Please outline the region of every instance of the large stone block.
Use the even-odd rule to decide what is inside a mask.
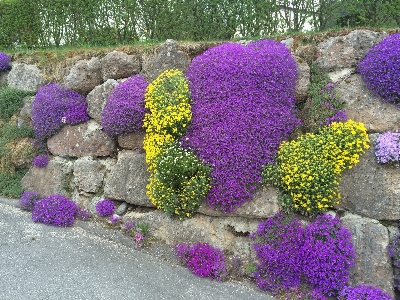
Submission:
[[[317,58],[315,62],[316,66],[325,71],[332,72],[344,68],[355,67],[358,62],[365,57],[365,55],[371,47],[380,42],[383,38],[387,36],[387,33],[383,32],[376,32],[368,30],[354,30],[347,35],[341,36],[333,37],[317,45]]]
[[[395,220],[400,219],[400,191],[399,187],[400,177],[400,169],[376,163],[375,150],[375,145],[378,134],[373,134],[369,136],[371,143],[371,147],[360,158],[360,162],[350,170],[345,170],[342,174],[342,179],[340,183],[340,192],[342,196],[340,203],[337,207],[347,210],[351,212],[375,219],[382,220]]]
[[[103,185],[103,181],[106,173],[106,168],[101,162],[97,160],[93,160],[91,156],[86,156],[75,160],[73,168],[74,181],[78,190],[88,193],[94,193],[98,192]]]
[[[21,183],[23,190],[34,191],[39,193],[41,197],[48,196],[52,194],[60,194],[69,197],[71,187],[72,176],[72,172],[73,162],[59,157],[54,157],[56,158],[51,159],[46,167],[43,168],[31,167],[24,177],[22,179]]]
[[[346,103],[345,108],[348,118],[358,122],[364,123],[369,133],[389,131],[393,131],[400,128],[400,110],[398,110],[394,104],[387,103],[383,103],[381,99],[368,90],[364,82],[359,74],[353,74],[348,79],[341,81],[337,87],[337,91]]]
[[[129,149],[133,150],[138,149],[142,149],[143,147],[143,143],[145,135],[145,131],[138,131],[140,132],[136,132],[125,134],[127,135],[118,136],[118,142],[119,146],[125,149]]]
[[[118,51],[114,51],[109,53],[101,60],[102,68],[102,76],[104,81],[111,79],[119,79],[128,77],[132,75],[132,74],[136,74],[140,72],[141,68],[141,61],[140,57],[137,57],[133,55],[129,55],[123,52]]]
[[[298,73],[298,77],[295,90],[295,96],[296,102],[303,102],[307,99],[308,95],[308,91],[310,84],[310,68],[306,61],[300,57],[296,57],[295,56]]]
[[[389,236],[387,228],[385,227],[376,220],[365,218],[351,214],[346,214],[341,220],[351,233],[354,246],[356,253],[356,258],[355,267],[352,268],[349,281],[349,285],[355,286],[360,283],[370,285],[374,285],[385,291],[394,298],[394,293],[393,288],[394,284],[393,279],[393,270],[387,248],[389,243]]]
[[[100,124],[101,124],[102,114],[105,104],[109,96],[114,89],[118,82],[112,79],[108,79],[105,83],[95,87],[87,96],[86,101],[88,105],[88,113],[90,117]]]
[[[22,126],[23,125],[28,127],[33,128],[32,119],[32,107],[33,101],[35,97],[33,96],[28,96],[23,99],[23,106],[18,116],[18,126]]]
[[[47,140],[47,145],[49,150],[53,155],[78,157],[89,156],[108,156],[114,153],[116,149],[115,142],[102,131],[100,125],[92,119],[87,122],[75,125],[65,125],[58,133]]]
[[[125,201],[129,203],[141,206],[154,207],[150,200],[146,194],[146,187],[148,182],[149,174],[147,170],[147,165],[145,161],[145,155],[136,151],[128,150],[123,150],[118,153],[118,159],[117,163],[105,180],[104,192],[104,196],[111,199]]]
[[[156,55],[152,56],[144,56],[143,61],[142,72],[148,83],[150,83],[160,75],[163,71],[171,69],[177,69],[185,73],[186,73],[188,66],[190,62],[190,58],[183,52],[178,49],[178,45],[176,41],[169,39],[160,46]]]
[[[43,76],[40,71],[36,65],[31,65],[18,63],[14,63],[11,70],[8,75],[7,80],[9,86],[23,90],[36,92],[44,82]]]

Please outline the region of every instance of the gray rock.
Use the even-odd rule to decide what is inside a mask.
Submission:
[[[9,72],[8,70],[6,71],[0,71],[0,85],[7,85],[8,83],[8,76]]]
[[[88,113],[90,117],[100,124],[101,124],[102,114],[105,104],[109,96],[114,89],[118,82],[112,79],[108,79],[105,83],[95,87],[87,96],[86,101],[88,105]]]
[[[18,125],[19,127],[23,125],[28,127],[33,128],[32,119],[32,104],[35,97],[33,96],[28,96],[23,99],[23,106],[18,116],[18,121],[17,119]]]
[[[86,96],[92,89],[99,85],[103,82],[102,77],[100,60],[96,57],[94,57],[90,60],[81,60],[76,63],[71,69],[68,75],[62,80],[62,85],[79,93]]]
[[[116,79],[125,78],[131,76],[132,74],[136,74],[140,72],[141,66],[141,62],[140,58],[135,56],[126,54],[125,52],[114,51],[109,53],[101,60],[102,70],[102,75],[104,82],[108,79]]]
[[[170,38],[159,47],[158,52],[155,56],[144,56],[143,59],[142,72],[148,83],[150,83],[160,75],[163,71],[171,69],[177,69],[185,73],[190,62],[190,58],[182,51],[178,50],[178,43]]]
[[[317,57],[315,64],[322,70],[330,72],[344,68],[355,67],[358,62],[362,59],[371,47],[380,42],[383,38],[387,36],[387,33],[383,32],[377,32],[366,30],[354,30],[347,35],[341,36],[333,37],[317,45],[318,50],[317,53]]]
[[[296,102],[303,102],[307,99],[308,95],[308,91],[310,84],[310,68],[305,60],[301,58],[296,56],[295,58],[298,72],[298,77],[295,90],[295,96]]]
[[[133,150],[138,149],[142,149],[143,147],[143,143],[145,135],[145,131],[138,131],[140,132],[136,132],[125,134],[127,135],[118,136],[118,142],[119,146],[125,149],[129,149]]]
[[[317,51],[317,47],[315,45],[311,44],[307,44],[307,45],[300,46],[296,48],[294,55],[304,59],[308,64],[310,67],[313,62]]]
[[[119,205],[116,211],[116,214],[122,216],[126,212],[128,208],[128,204],[127,202],[123,202],[123,203]]]
[[[118,153],[118,159],[117,163],[105,180],[104,193],[105,197],[117,200],[125,201],[129,203],[141,206],[154,207],[146,194],[146,187],[148,182],[149,174],[147,170],[147,165],[145,161],[145,155],[131,150],[123,150]]]
[[[97,193],[102,186],[106,171],[105,166],[99,161],[93,160],[91,156],[86,156],[76,160],[74,164],[73,169],[74,180],[76,185],[79,190],[89,193]]]
[[[34,191],[39,193],[41,197],[48,196],[52,194],[60,194],[68,197],[70,196],[70,192],[73,188],[72,176],[72,172],[73,162],[59,157],[54,157],[56,158],[51,159],[46,167],[43,168],[31,167],[24,177],[22,178],[21,183],[23,190]]]
[[[373,134],[369,136],[371,142],[370,147],[360,158],[360,162],[350,170],[345,170],[342,174],[342,179],[340,183],[340,193],[342,197],[337,207],[361,215],[371,218],[381,220],[395,220],[400,219],[400,203],[399,199],[400,195],[399,185],[400,179],[400,169],[391,167],[377,163],[375,155],[375,145],[378,134]]]
[[[400,128],[400,111],[393,104],[387,103],[382,103],[381,99],[368,90],[360,75],[358,74],[353,74],[348,79],[341,81],[336,90],[346,103],[345,108],[348,118],[358,122],[364,123],[369,133],[378,132],[393,131]]]
[[[356,253],[356,258],[355,267],[352,268],[349,281],[349,285],[355,286],[360,283],[365,284],[374,285],[385,291],[394,298],[394,293],[393,288],[394,284],[393,279],[393,270],[387,249],[389,241],[388,229],[375,220],[351,214],[346,214],[341,220],[351,233]]]
[[[287,38],[289,39],[282,40],[281,43],[285,44],[285,45],[289,50],[291,49],[294,42],[294,39],[292,38]]]
[[[100,125],[92,119],[88,121],[77,125],[65,125],[58,133],[47,140],[47,145],[49,150],[53,155],[78,157],[89,156],[108,156],[114,153],[116,149],[115,142],[102,131]]]
[[[247,237],[248,233],[256,231],[259,221],[256,219],[233,217],[212,217],[199,214],[194,214],[192,218],[181,221],[176,218],[172,218],[160,211],[156,210],[154,211],[145,213],[133,212],[127,213],[123,218],[124,222],[131,220],[145,222],[148,226],[151,235],[169,244],[186,243],[195,243],[199,242],[208,243],[225,251],[232,252],[239,255],[243,258],[255,258],[255,254],[253,248],[253,242]]]
[[[266,218],[271,217],[276,214],[279,210],[279,206],[277,200],[279,192],[276,188],[272,187],[267,188],[269,189],[260,189],[254,196],[252,200],[245,203],[239,207],[238,207],[236,211],[229,214],[229,216],[243,217],[252,218]],[[203,203],[198,210],[198,212],[208,216],[227,216],[227,215],[219,211],[214,210],[206,207]]]
[[[17,63],[12,64],[12,68],[8,75],[8,86],[16,88],[23,90],[36,92],[44,82],[43,76],[40,71],[36,65],[32,65]]]

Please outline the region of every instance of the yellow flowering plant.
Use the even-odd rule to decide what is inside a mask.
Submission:
[[[363,123],[358,123],[351,120],[346,122],[334,122],[329,126],[322,128],[318,134],[309,133],[300,137],[296,140],[282,143],[278,152],[275,162],[264,166],[262,176],[264,184],[273,184],[282,190],[279,201],[284,210],[298,212],[313,216],[340,202],[339,183],[343,169],[350,169],[359,162],[359,158],[369,147],[369,140]]]

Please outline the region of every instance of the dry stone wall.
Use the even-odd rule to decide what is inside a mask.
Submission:
[[[164,70],[177,68],[185,72],[191,60],[189,55],[180,50],[176,41],[167,40],[155,54],[138,57],[115,51],[101,59],[94,57],[89,60],[78,60],[58,83],[87,96],[88,109],[91,120],[74,126],[67,125],[58,133],[48,140],[48,148],[52,155],[50,163],[43,169],[32,167],[22,181],[23,189],[39,192],[43,196],[58,193],[68,196],[93,212],[96,202],[106,197],[117,201],[121,206],[119,212],[124,213],[129,206],[131,211],[122,217],[126,220],[133,218],[146,220],[152,234],[168,243],[189,242],[208,242],[225,250],[243,255],[254,256],[253,250],[245,235],[255,230],[260,219],[270,217],[279,211],[277,189],[271,188],[259,190],[253,199],[228,216],[202,206],[192,218],[182,222],[171,218],[156,210],[146,195],[146,187],[149,174],[142,151],[144,132],[134,133],[112,139],[104,134],[101,127],[101,113],[108,96],[119,82],[130,75],[140,73],[150,82]],[[376,220],[398,220],[400,211],[399,184],[400,170],[377,164],[374,154],[374,143],[378,135],[388,130],[398,130],[400,122],[400,113],[392,104],[384,103],[367,89],[355,67],[358,61],[364,57],[368,49],[383,39],[388,34],[366,30],[355,30],[346,35],[329,38],[322,42],[293,48],[293,41],[284,41],[295,56],[299,72],[296,94],[296,102],[305,102],[310,82],[310,66],[313,62],[335,81],[346,74],[346,79],[339,82],[338,91],[346,102],[346,110],[350,119],[365,123],[371,142],[371,147],[355,168],[344,172],[340,188],[344,198],[336,208],[338,212],[346,212],[342,219],[352,232],[357,254],[356,267],[352,269],[351,283],[374,284],[393,295],[393,269],[386,250],[389,240],[389,230]],[[43,82],[40,71],[35,65],[14,64],[8,75],[8,85],[28,90],[37,90]],[[20,121],[29,124],[29,110],[33,99],[27,99],[20,116]]]

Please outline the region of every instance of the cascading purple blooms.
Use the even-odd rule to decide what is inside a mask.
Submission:
[[[295,104],[294,93],[297,74],[296,64],[292,56],[283,44],[270,40],[261,40],[245,46],[239,44],[227,43],[210,49],[194,59],[188,69],[187,76],[193,101],[192,108],[192,119],[186,135],[181,140],[183,146],[191,150],[212,167],[211,175],[212,179],[211,190],[204,201],[211,207],[229,213],[242,204],[251,199],[261,180],[262,165],[272,161],[282,140],[286,139],[300,122],[295,115]]]

